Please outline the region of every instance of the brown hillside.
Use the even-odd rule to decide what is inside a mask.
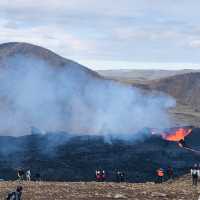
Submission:
[[[64,58],[53,52],[45,48],[27,43],[11,42],[9,43],[0,44],[0,67],[1,65],[2,67],[9,57],[20,55],[26,56],[30,58],[31,57],[40,59],[45,62],[46,62],[55,67],[61,67],[63,66],[68,67],[77,68],[80,70],[82,70],[96,77],[100,77],[100,75],[96,72],[93,71],[69,59]]]
[[[175,97],[178,102],[184,105],[189,105],[193,108],[195,108],[197,112],[198,111],[200,110],[200,73],[198,72],[196,73],[191,73],[179,75],[158,80],[152,81],[150,84],[150,88],[153,89],[162,91],[171,95],[171,96]]]

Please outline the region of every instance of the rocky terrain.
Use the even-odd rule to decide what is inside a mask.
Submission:
[[[199,153],[189,151],[179,147],[176,142],[172,142],[164,140],[159,136],[149,135],[142,139],[125,141],[117,139],[110,139],[99,136],[71,136],[66,133],[48,134],[42,135],[30,135],[14,138],[16,137],[0,137],[0,155],[1,159],[0,166],[0,178],[7,180],[16,180],[16,172],[18,168],[22,168],[26,170],[30,168],[34,179],[36,173],[40,173],[43,180],[56,181],[93,181],[95,177],[95,170],[99,168],[106,170],[108,181],[116,181],[116,169],[123,170],[126,174],[127,182],[141,182],[154,181],[157,168],[162,167],[166,170],[169,165],[173,166],[174,170],[175,176],[180,176],[188,172],[191,166],[195,163],[200,161]],[[199,141],[200,137],[199,133],[199,129],[193,129],[192,133],[186,137],[185,141],[187,145],[197,150],[200,149]]]
[[[162,184],[154,184],[153,182],[141,183],[119,183],[107,182],[103,183],[89,182],[26,182],[20,183],[24,187],[23,195],[23,199],[34,200],[40,200],[44,199],[53,200],[57,199],[58,200],[109,200],[113,199],[146,200],[198,200],[200,193],[200,187],[198,186],[196,187],[191,185],[190,175],[187,175],[173,181],[166,182]],[[0,199],[5,199],[6,194],[16,188],[19,183],[17,182],[0,182]]]

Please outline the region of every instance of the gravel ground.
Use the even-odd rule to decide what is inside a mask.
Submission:
[[[23,185],[23,200],[74,200],[101,200],[122,199],[145,200],[198,200],[200,193],[200,185],[196,187],[191,185],[191,180],[187,176],[175,181],[162,184],[147,183],[143,184],[123,183],[107,183],[85,182],[22,182],[0,182],[0,199],[5,199],[7,193],[15,189],[17,185]]]

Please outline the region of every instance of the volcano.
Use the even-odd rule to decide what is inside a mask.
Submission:
[[[36,127],[42,130],[42,132],[49,132],[64,131],[69,133],[80,134],[114,135],[127,137],[137,132],[144,127],[164,127],[169,126],[170,122],[167,112],[168,108],[174,105],[174,99],[167,95],[155,94],[145,94],[141,89],[123,84],[113,80],[109,80],[102,77],[95,72],[71,60],[62,57],[47,49],[37,46],[25,43],[7,43],[0,45],[0,108],[0,120],[2,123],[0,130],[0,135],[25,135],[29,131],[30,127]],[[130,119],[134,119],[134,123],[129,123]],[[137,113],[137,118],[134,117]]]
[[[127,176],[127,181],[132,182],[138,182],[155,181],[155,171],[160,167],[167,169],[168,166],[172,166],[176,177],[177,176],[187,173],[193,164],[200,161],[200,156],[195,153],[179,147],[176,142],[165,140],[160,136],[156,135],[153,135],[142,140],[134,141],[127,141],[111,138],[109,139],[102,136],[76,136],[63,133],[50,133],[43,135],[36,134],[18,137],[10,137],[0,136],[0,154],[1,158],[0,167],[0,177],[6,179],[6,180],[15,179],[16,175],[16,169],[20,167],[26,169],[31,168],[33,176],[39,172],[44,180],[65,181],[90,181],[94,180],[94,173],[97,168],[103,168],[107,173],[107,181],[115,181],[115,173],[116,169],[120,169],[126,172]],[[200,149],[199,141],[200,137],[200,129],[194,128],[191,134],[185,137],[185,142],[190,146],[196,149]],[[56,145],[51,141],[57,141]],[[13,147],[8,149],[8,146]]]
[[[175,102],[167,95],[156,96],[145,94],[137,88],[103,78],[91,70],[73,61],[64,58],[46,49],[37,46],[24,43],[7,43],[0,46],[0,95],[0,119],[1,123],[0,130],[1,134],[0,139],[0,177],[7,179],[14,179],[17,167],[30,168],[34,174],[40,172],[42,177],[47,180],[70,180],[74,181],[93,180],[95,168],[104,168],[108,174],[109,180],[114,180],[114,173],[116,169],[121,169],[127,172],[129,181],[143,182],[142,181],[154,180],[155,170],[159,167],[173,166],[177,175],[185,173],[191,165],[199,159],[194,155],[181,148],[177,148],[177,144],[168,140],[164,140],[160,135],[141,134],[142,138],[135,136],[135,132],[145,127],[154,127],[158,128],[169,127],[166,110]],[[29,135],[30,127],[35,127],[41,130],[35,134]],[[193,133],[188,135],[185,139],[193,137]]]
[[[176,127],[178,128],[173,128],[163,131],[161,134],[163,138],[164,139],[169,141],[173,141],[177,142],[181,140],[184,140],[186,136],[187,136],[192,132],[192,128],[190,127]]]

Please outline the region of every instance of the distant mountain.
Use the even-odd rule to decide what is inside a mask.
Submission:
[[[147,83],[148,81],[165,78],[170,77],[176,75],[182,74],[186,74],[192,72],[198,72],[198,70],[192,70],[188,69],[182,70],[151,70],[127,69],[121,69],[117,70],[98,70],[98,73],[105,77],[114,79],[122,81],[126,83]]]
[[[176,108],[171,110],[170,111],[171,116],[177,125],[183,124],[186,125],[193,125],[199,127],[200,121],[200,74],[199,70],[191,70],[186,70],[105,70],[99,71],[100,74],[108,78],[110,78],[144,89],[148,92],[154,90],[163,92],[172,96],[176,99],[177,103]]]
[[[185,105],[186,104],[191,106],[195,108],[200,111],[200,72],[197,70],[140,70],[103,70],[98,72],[106,77],[113,78],[113,79],[132,84],[142,88],[147,89],[156,90],[164,92],[176,98],[178,102]]]

